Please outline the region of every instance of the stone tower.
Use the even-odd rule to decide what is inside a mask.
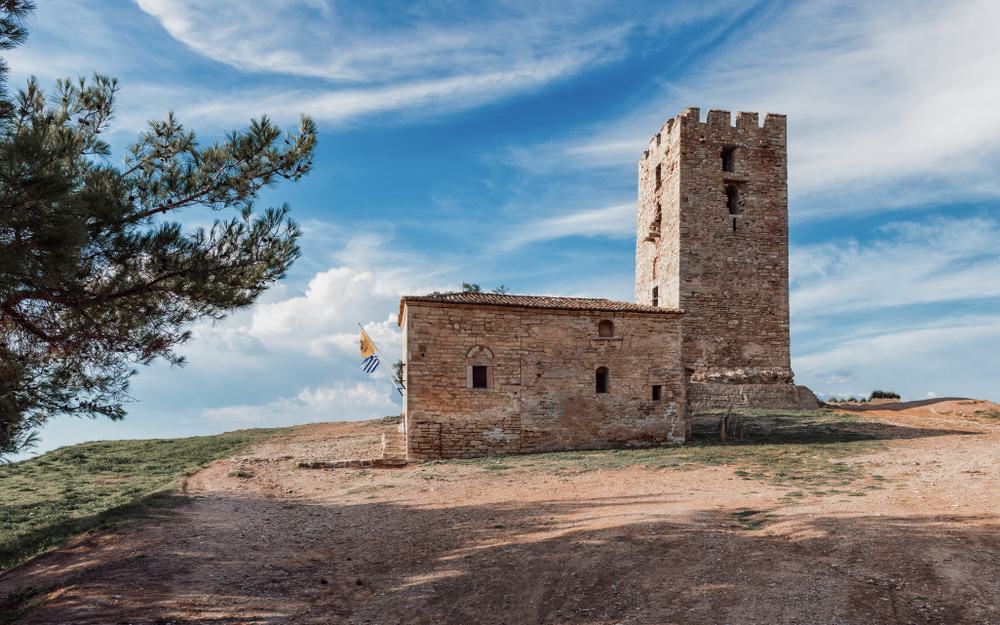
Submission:
[[[679,308],[684,312],[682,353],[692,408],[739,405],[766,407],[795,407],[816,402],[809,390],[792,385],[789,338],[787,160],[785,115],[767,114],[761,127],[757,113],[738,112],[734,126],[729,111],[711,110],[703,124],[698,108],[689,108],[665,124],[653,137],[639,164],[635,295],[637,303]]]

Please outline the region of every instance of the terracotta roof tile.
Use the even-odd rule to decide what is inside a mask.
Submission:
[[[680,310],[599,298],[585,298],[523,295],[467,292],[453,292],[416,296],[402,296],[401,307],[404,302],[426,302],[452,304],[508,306],[515,307],[571,310],[638,312],[668,314],[677,314]]]

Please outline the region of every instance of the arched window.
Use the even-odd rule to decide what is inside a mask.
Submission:
[[[595,373],[595,391],[599,394],[608,392],[609,374],[607,367],[598,367]]]
[[[467,387],[473,389],[488,389],[492,387],[492,367],[493,353],[488,348],[481,346],[474,346],[468,350],[466,355],[468,360],[467,371]]]
[[[601,320],[598,325],[598,333],[599,337],[614,337],[614,325],[612,321],[608,320]]]

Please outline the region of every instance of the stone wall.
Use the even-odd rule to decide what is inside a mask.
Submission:
[[[408,456],[413,459],[460,457],[555,450],[652,445],[683,442],[687,430],[684,376],[681,364],[681,317],[669,311],[623,312],[538,309],[501,306],[405,302],[399,322],[403,325],[406,393],[405,416]],[[488,363],[489,389],[470,388],[470,365]],[[595,393],[595,372],[598,367],[609,368],[609,392]],[[615,327],[611,337],[598,337],[599,321],[611,319]],[[661,385],[662,400],[651,400],[651,387]]]
[[[679,200],[680,196],[680,124],[671,118],[651,140],[649,147],[639,164],[638,205],[637,212],[635,302],[649,305],[653,304],[653,287],[657,289],[658,305],[668,308],[680,308],[679,272],[680,246]],[[660,168],[660,186],[656,184],[656,168]]]

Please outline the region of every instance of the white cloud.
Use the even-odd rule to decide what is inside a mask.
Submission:
[[[796,201],[793,219],[822,218],[848,213],[869,212],[961,198],[1000,196],[1000,185],[993,173],[1000,164],[1000,47],[995,45],[992,26],[1000,17],[1000,4],[989,0],[944,3],[921,0],[899,3],[837,2],[818,0],[785,5],[751,20],[686,75],[672,81],[622,117],[573,131],[563,139],[511,149],[510,162],[543,172],[557,166],[632,168],[645,148],[649,137],[667,117],[689,106],[765,112],[781,112],[789,115],[789,190]]]
[[[573,236],[593,236],[630,237],[635,235],[635,206],[631,204],[620,204],[610,206],[560,214],[523,223],[512,227],[499,242],[501,249],[510,250],[527,244]]]
[[[348,385],[344,384],[302,389],[294,398],[280,398],[260,405],[244,404],[205,409],[201,416],[212,421],[224,423],[228,427],[260,424],[283,425],[350,418],[360,419],[380,416],[397,411],[399,407],[389,400],[385,392],[387,381],[369,381]]]
[[[229,121],[234,116],[245,117],[249,108],[258,108],[285,122],[303,112],[325,120],[340,121],[361,115],[401,109],[411,110],[433,106],[436,112],[466,108],[523,91],[620,59],[628,51],[629,35],[645,21],[597,4],[578,4],[547,8],[532,2],[477,6],[475,12],[461,7],[427,7],[406,9],[403,14],[381,15],[370,6],[335,7],[322,3],[309,7],[290,1],[272,2],[251,10],[236,0],[208,3],[191,0],[136,0],[139,7],[157,20],[172,37],[203,56],[247,72],[265,72],[285,78],[303,77],[318,79],[309,90],[276,88],[273,82],[263,89],[207,93],[177,108],[187,117],[202,122],[210,120]],[[715,11],[687,11],[675,19],[693,21],[709,18]]]
[[[864,243],[851,239],[817,245],[792,247],[790,256],[792,297],[791,304],[793,316],[828,315],[847,312],[939,302],[1000,297],[1000,251],[995,243],[1000,237],[1000,220],[980,217],[961,219],[935,219],[924,222],[898,222],[882,227],[870,242]]]
[[[221,427],[238,427],[248,424],[284,424],[372,417],[396,412],[399,408],[390,377],[392,363],[402,355],[401,332],[396,323],[400,295],[454,288],[454,284],[435,279],[421,269],[431,264],[425,259],[392,252],[389,240],[363,232],[347,238],[335,227],[313,222],[307,231],[334,249],[329,255],[333,266],[315,272],[302,288],[285,283],[252,308],[216,324],[202,324],[195,328],[193,339],[183,350],[191,364],[184,370],[170,369],[170,383],[189,392],[203,392],[208,403],[198,414]],[[371,376],[361,371],[358,347],[359,323],[379,347],[383,365]],[[223,379],[231,392],[220,392],[205,381],[216,378]],[[245,384],[261,387],[239,390]],[[183,382],[188,375],[197,381]]]
[[[906,399],[927,397],[927,388],[943,389],[943,395],[996,399],[1000,398],[1000,389],[996,384],[996,353],[1000,353],[1000,316],[971,315],[932,321],[921,326],[900,330],[887,327],[880,332],[864,332],[845,336],[833,347],[793,358],[793,366],[798,381],[827,396],[864,395],[875,387],[898,391]]]
[[[470,108],[509,94],[538,86],[580,70],[591,59],[574,57],[557,57],[487,73],[467,74],[370,87],[329,90],[293,91],[276,94],[270,89],[208,94],[207,98],[179,106],[178,111],[183,118],[197,122],[230,123],[232,119],[266,112],[271,117],[283,122],[297,119],[302,114],[329,121],[340,122],[359,116],[395,110],[407,107],[420,108],[434,104],[436,113]]]
[[[863,395],[875,388],[895,389],[909,399],[923,398],[930,388],[947,396],[998,397],[995,375],[1000,347],[1000,319],[995,302],[1000,301],[1000,250],[995,246],[1000,233],[1000,221],[989,216],[889,223],[871,234],[867,240],[850,239],[818,245],[794,247],[791,254],[792,281],[793,367],[798,381],[827,396]]]
[[[995,164],[1000,146],[1000,49],[992,42],[992,25],[1000,16],[1000,5],[990,0],[942,3],[925,0],[891,4],[818,2],[799,5],[780,18],[773,28],[754,34],[748,31],[763,24],[751,24],[731,49],[724,50],[700,80],[677,88],[678,97],[746,110],[772,110],[790,114],[790,176],[794,191],[805,192],[860,180],[878,183],[918,176],[948,177],[988,171],[985,155]]]
[[[564,56],[592,58],[616,53],[633,24],[628,21],[606,24],[599,19],[601,12],[592,5],[565,6],[554,12],[534,3],[509,3],[503,7],[479,6],[472,12],[456,6],[445,10],[427,7],[407,10],[403,15],[379,14],[363,6],[336,10],[326,5],[309,8],[297,2],[277,1],[248,12],[245,3],[235,0],[207,3],[190,0],[136,0],[139,7],[157,19],[171,36],[204,56],[242,70],[278,73],[361,83],[398,81],[431,74],[442,76],[467,74],[470,68],[486,68],[486,73]]]

